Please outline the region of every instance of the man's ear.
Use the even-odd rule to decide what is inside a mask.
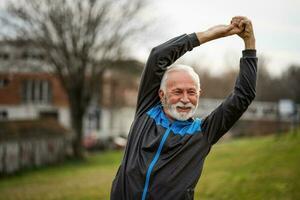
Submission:
[[[159,89],[159,92],[158,92],[160,100],[162,101],[164,98],[165,94],[163,90],[161,89]]]
[[[201,88],[200,90],[199,88],[199,98],[201,96],[202,92]]]

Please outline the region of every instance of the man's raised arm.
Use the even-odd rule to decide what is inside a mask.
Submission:
[[[245,17],[238,16],[233,18],[231,24],[243,31],[237,34],[243,39],[245,45],[245,49],[242,53],[243,55],[240,61],[240,71],[235,84],[233,92],[225,99],[225,101],[207,117],[203,120],[202,127],[204,132],[208,139],[208,142],[212,144],[216,143],[232,126],[241,116],[246,110],[255,97],[256,90],[257,60],[255,46],[255,39],[252,25],[250,20]]]

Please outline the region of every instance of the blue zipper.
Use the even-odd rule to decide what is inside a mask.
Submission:
[[[170,124],[168,128],[165,132],[160,143],[157,151],[154,157],[149,166],[147,171],[145,183],[142,198],[142,200],[145,200],[146,198],[147,193],[149,185],[150,180],[150,176],[153,169],[155,165],[158,160],[164,144],[167,138],[170,133],[171,129],[171,125]]]

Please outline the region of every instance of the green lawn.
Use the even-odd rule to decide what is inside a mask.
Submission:
[[[277,199],[284,200],[295,200],[300,199],[300,135],[296,136],[289,135],[275,138],[274,136],[269,137],[245,139],[240,139],[222,143],[214,146],[206,161],[201,179],[196,188],[195,195],[195,200],[203,199],[208,200],[212,199],[217,200],[233,199],[252,200],[273,200]],[[52,199],[67,200],[105,200],[109,198],[111,183],[116,171],[122,156],[122,152],[107,152],[89,156],[88,161],[84,163],[78,162],[70,161],[62,165],[27,171],[15,176],[0,179],[0,200],[48,200]]]

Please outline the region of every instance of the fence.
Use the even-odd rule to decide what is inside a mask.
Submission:
[[[11,174],[26,168],[33,168],[47,165],[63,161],[67,153],[69,152],[71,144],[71,135],[68,130],[64,129],[56,120],[50,119],[41,119],[37,120],[29,120],[7,121],[0,122],[0,175]]]
[[[34,138],[18,140],[6,141],[0,141],[0,175],[11,174],[22,169],[29,168],[38,167],[55,163],[63,161],[65,157],[68,146],[68,141],[63,137],[56,137],[50,138]]]

